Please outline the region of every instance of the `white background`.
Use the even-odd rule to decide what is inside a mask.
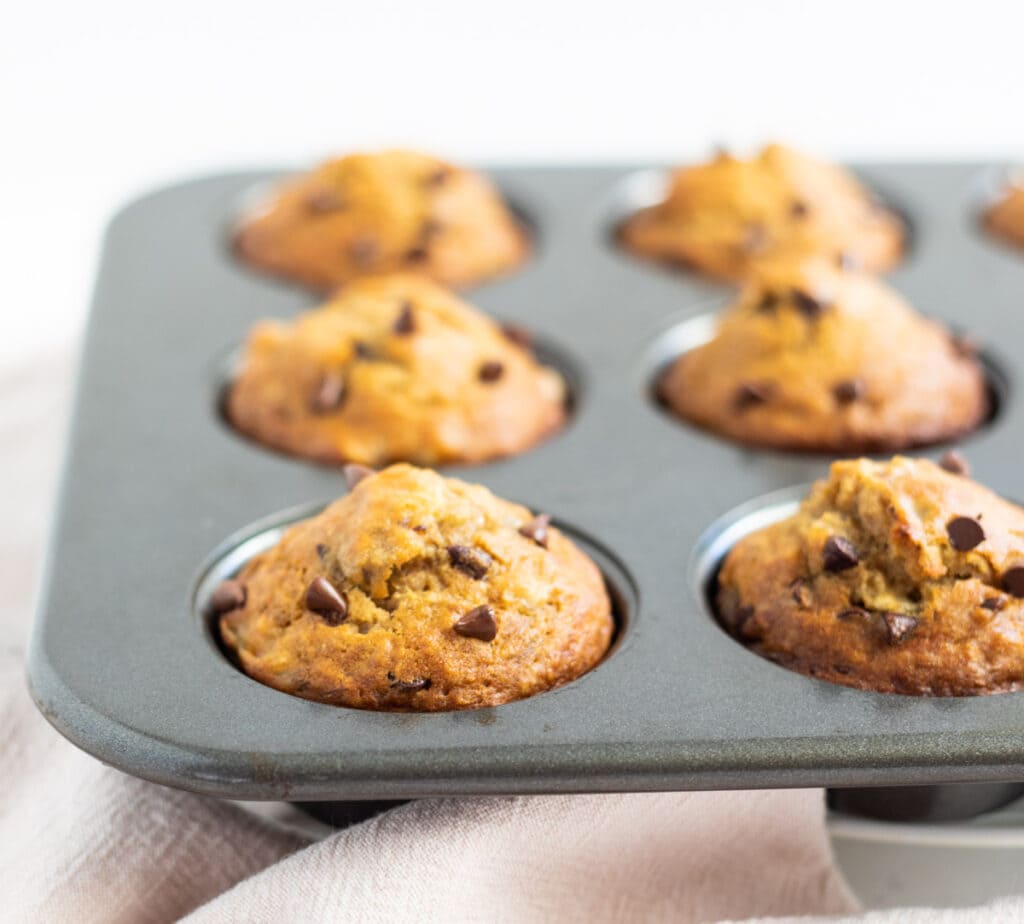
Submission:
[[[28,358],[47,343],[71,339],[83,324],[102,226],[110,212],[131,195],[188,174],[224,168],[305,164],[333,152],[402,142],[468,161],[683,159],[703,155],[715,141],[740,146],[776,137],[837,158],[1024,158],[1024,4],[987,2],[757,2],[753,0],[708,0],[702,3],[490,2],[479,0],[420,0],[414,3],[283,0],[180,0],[157,4],[136,0],[78,0],[49,3],[12,3],[0,21],[0,242],[4,298],[0,361]]]

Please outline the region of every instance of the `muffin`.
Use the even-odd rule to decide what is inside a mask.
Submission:
[[[435,283],[414,275],[397,274],[354,281],[326,304],[289,322],[268,321],[257,324],[248,338],[239,374],[228,392],[225,409],[232,426],[262,444],[298,456],[327,463],[350,462],[377,465],[399,460],[430,464],[477,462],[522,451],[561,428],[566,416],[566,385],[557,373],[538,364],[520,330],[505,330]]]
[[[235,241],[238,256],[254,267],[289,278],[316,289],[330,289],[361,275],[414,269],[450,286],[467,286],[512,270],[524,260],[528,251],[527,237],[491,183],[478,173],[463,169],[426,155],[405,150],[355,154],[329,161],[280,187],[268,202],[241,222]]]
[[[815,484],[796,514],[742,538],[727,555],[719,575],[718,610],[725,628],[759,653],[791,669],[832,682],[870,690],[918,695],[969,695],[1017,690],[1024,687],[1024,511],[966,477],[924,460],[899,457],[883,462],[862,459],[834,462],[827,478]]]
[[[712,340],[679,356],[659,381],[660,398],[680,417],[739,443],[752,446],[843,454],[894,450],[952,439],[977,427],[990,412],[986,378],[971,341],[951,335],[944,327],[917,314],[896,292],[869,275],[840,270],[821,258],[762,266],[721,318]]]
[[[1024,247],[1024,185],[1012,185],[1006,189],[996,202],[989,207],[984,216],[985,224],[990,231],[1019,247]]]
[[[620,228],[621,243],[636,255],[676,263],[718,277],[735,280],[746,276],[753,263],[803,255],[823,255],[872,272],[886,271],[900,260],[904,244],[903,224],[892,212],[880,205],[850,173],[836,166],[820,162],[778,145],[770,145],[750,161],[722,153],[712,162],[674,171],[665,200],[630,216]]]
[[[350,467],[351,491],[320,514],[287,530],[276,546],[251,560],[235,578],[216,589],[210,605],[218,612],[222,639],[250,677],[284,692],[329,704],[376,710],[437,711],[492,706],[533,695],[569,683],[595,666],[607,652],[613,633],[612,607],[599,568],[543,516],[496,497],[486,489],[401,463],[377,473]]]

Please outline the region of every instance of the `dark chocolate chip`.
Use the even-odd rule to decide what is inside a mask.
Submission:
[[[415,318],[413,312],[413,307],[411,303],[407,301],[403,303],[400,313],[393,326],[393,332],[402,336],[414,334],[416,328]]]
[[[831,572],[841,572],[857,566],[860,560],[856,550],[850,541],[843,537],[833,536],[825,541],[823,552],[823,562],[825,570]]]
[[[1004,572],[1002,579],[1002,587],[1009,593],[1015,597],[1021,598],[1024,597],[1024,566],[1016,565]]]
[[[340,408],[344,402],[346,390],[344,380],[341,375],[333,372],[324,375],[312,395],[310,401],[310,410],[316,414],[330,413]]]
[[[352,242],[349,252],[352,259],[359,267],[368,267],[374,262],[378,254],[378,245],[373,239],[367,238],[361,238]]]
[[[394,679],[394,675],[389,672],[388,677],[391,689],[400,692],[414,692],[429,689],[433,682],[428,678],[419,678],[407,681]]]
[[[865,385],[862,379],[851,379],[837,382],[832,389],[835,400],[842,405],[846,405],[854,402],[862,398],[865,392]]]
[[[548,529],[550,522],[550,515],[546,514],[538,514],[525,524],[518,529],[519,534],[531,540],[541,547],[547,548],[549,536]]]
[[[809,213],[809,207],[806,202],[799,200],[793,200],[790,206],[790,216],[796,219],[801,219],[806,217]]]
[[[373,360],[377,358],[377,354],[372,346],[361,340],[356,340],[353,346],[355,355],[360,359],[365,360]]]
[[[887,639],[890,645],[896,645],[908,638],[918,627],[919,621],[916,617],[894,612],[882,612],[881,616],[886,632]]]
[[[940,459],[939,464],[943,469],[950,473],[966,477],[970,475],[970,469],[969,464],[963,455],[956,450],[948,450]]]
[[[310,583],[305,594],[305,607],[320,616],[330,625],[337,626],[344,621],[348,613],[348,605],[345,595],[337,590],[324,576],[318,576]]]
[[[405,256],[406,260],[413,263],[425,261],[429,255],[427,249],[422,246],[416,246],[406,251]]]
[[[1006,602],[1004,598],[1000,597],[988,597],[980,604],[982,608],[995,612],[1000,610],[1004,607]]]
[[[761,313],[774,313],[778,307],[779,301],[779,296],[774,291],[766,290],[762,295],[757,305],[756,310]]]
[[[325,214],[342,210],[345,206],[344,198],[336,191],[327,189],[320,189],[311,194],[306,201],[306,205],[309,211],[315,214]]]
[[[799,578],[790,583],[789,587],[793,599],[801,608],[805,608],[809,607],[812,601],[812,595],[810,587],[805,579]]]
[[[964,359],[973,359],[977,357],[980,350],[978,342],[968,335],[956,334],[951,336],[950,342],[954,353],[957,357]]]
[[[968,551],[979,545],[985,538],[985,534],[980,524],[972,518],[964,516],[959,516],[950,520],[947,525],[947,532],[951,544],[957,551]]]
[[[482,363],[478,371],[478,377],[481,382],[488,383],[492,383],[497,381],[504,375],[504,365],[499,361],[491,361]]]
[[[316,543],[316,550],[318,557],[322,560],[326,558],[329,551],[329,547],[323,543]]]
[[[454,631],[462,636],[488,642],[492,641],[497,633],[497,624],[493,610],[488,605],[481,605],[470,610],[456,621],[453,626]]]
[[[736,410],[745,410],[754,406],[763,404],[769,400],[774,392],[774,383],[763,381],[742,382],[738,388],[733,399],[733,405]]]
[[[245,586],[235,580],[228,579],[221,582],[211,593],[209,604],[214,613],[221,614],[238,609],[245,605],[247,595]]]
[[[530,332],[526,328],[511,324],[502,325],[502,332],[506,339],[512,343],[524,349],[528,349],[532,348],[533,342],[533,338]]]
[[[371,475],[375,474],[375,470],[367,466],[355,463],[348,463],[343,468],[343,474],[349,490],[353,489],[363,480]]]
[[[449,559],[452,566],[473,578],[478,580],[484,577],[493,561],[492,557],[482,550],[472,547],[461,545],[452,545],[447,548]]]
[[[796,309],[809,319],[815,319],[821,315],[825,309],[825,305],[821,301],[800,289],[793,289],[790,294],[790,299]]]

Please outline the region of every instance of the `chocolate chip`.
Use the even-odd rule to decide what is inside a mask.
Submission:
[[[375,470],[365,465],[354,463],[348,463],[343,468],[343,474],[349,490],[353,489],[363,480],[371,475],[375,474]]]
[[[806,202],[799,200],[794,200],[790,206],[790,216],[796,219],[801,219],[806,217],[809,213],[809,207]]]
[[[241,583],[235,580],[228,579],[223,581],[215,588],[211,594],[209,602],[210,607],[214,613],[221,614],[238,609],[245,605],[247,596],[246,589]]]
[[[478,580],[484,577],[493,561],[492,557],[482,550],[472,547],[461,545],[452,545],[447,548],[449,559],[452,566],[473,578]]]
[[[454,631],[462,636],[488,642],[492,641],[497,633],[497,624],[493,610],[488,605],[481,605],[470,610],[456,621],[453,626]]]
[[[1004,607],[1006,602],[1004,598],[1000,597],[988,597],[981,602],[981,607],[994,612],[1000,610]]]
[[[432,218],[426,218],[423,222],[420,228],[420,235],[423,241],[428,241],[443,230],[443,226],[441,222]]]
[[[372,346],[361,340],[354,341],[353,347],[356,357],[363,360],[373,360],[377,359],[377,354]]]
[[[862,398],[865,392],[865,385],[862,379],[851,379],[839,382],[835,384],[832,390],[834,398],[839,404],[844,405],[852,403]]]
[[[340,374],[334,373],[327,373],[321,379],[310,400],[310,410],[316,414],[330,413],[341,407],[344,401],[346,390],[344,381]]]
[[[433,682],[428,678],[418,678],[407,681],[394,679],[394,675],[389,672],[388,677],[391,689],[400,692],[414,692],[429,689]]]
[[[821,301],[800,289],[793,289],[790,293],[790,299],[796,309],[809,319],[815,319],[821,315],[825,309],[825,305]]]
[[[406,251],[405,256],[406,260],[413,263],[425,261],[429,255],[427,249],[422,246],[416,246]]]
[[[532,348],[533,342],[533,338],[530,332],[525,328],[511,324],[502,325],[502,332],[506,339],[512,343],[524,349],[528,350]]]
[[[329,547],[323,543],[316,543],[316,551],[318,556],[322,561],[326,558],[329,551]]]
[[[344,621],[348,613],[348,604],[344,594],[340,592],[323,576],[318,576],[310,583],[305,594],[305,607],[320,616],[330,625],[337,626]]]
[[[1024,597],[1024,566],[1016,565],[1004,572],[1002,579],[1003,589],[1015,597],[1021,598]]]
[[[985,534],[980,524],[972,518],[964,516],[959,516],[950,520],[947,525],[947,532],[951,544],[957,551],[969,551],[985,540]]]
[[[860,560],[856,550],[850,541],[843,537],[833,536],[825,541],[823,552],[823,562],[825,570],[829,572],[841,572],[857,566]]]
[[[357,265],[364,268],[370,266],[375,260],[378,254],[378,245],[373,239],[367,238],[361,238],[352,242],[349,252],[352,259]]]
[[[425,178],[425,184],[429,187],[437,187],[442,185],[447,182],[451,171],[446,167],[442,167],[435,170]]]
[[[504,365],[499,361],[491,361],[482,363],[478,371],[478,377],[481,382],[488,383],[492,383],[497,381],[504,375]]]
[[[801,608],[805,608],[809,607],[812,601],[812,594],[809,586],[806,580],[799,578],[790,583],[789,588],[791,592],[792,598]]]
[[[309,211],[315,214],[325,214],[342,210],[345,206],[344,200],[340,194],[334,190],[322,189],[314,192],[306,199],[306,205]]]
[[[413,312],[413,307],[411,303],[407,301],[403,303],[399,315],[392,328],[394,333],[401,336],[411,335],[415,332],[416,328],[415,318]]]
[[[779,296],[773,291],[767,289],[762,295],[757,305],[756,310],[761,313],[774,313],[778,307],[779,301]]]
[[[549,536],[548,529],[550,522],[550,515],[546,514],[538,514],[525,524],[518,529],[519,534],[531,540],[541,547],[547,548]]]
[[[956,450],[948,450],[941,458],[939,462],[940,467],[950,473],[966,477],[970,475],[970,469],[969,464],[963,455]]]
[[[733,401],[734,409],[739,410],[745,410],[751,407],[762,404],[768,401],[774,392],[774,383],[763,381],[742,382],[736,391]]]
[[[744,251],[750,253],[762,250],[768,242],[768,235],[764,226],[759,223],[750,223],[745,228],[741,246]]]
[[[908,638],[918,627],[919,621],[916,617],[894,612],[882,612],[881,616],[886,632],[887,639],[890,645],[896,645]]]

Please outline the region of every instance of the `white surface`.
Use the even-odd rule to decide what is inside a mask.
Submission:
[[[467,160],[603,160],[700,156],[714,141],[740,145],[776,136],[828,155],[850,157],[1011,157],[1024,150],[1024,125],[1015,96],[1024,5],[977,0],[969,5],[869,0],[860,3],[728,0],[701,3],[522,0],[501,4],[464,0],[417,2],[270,0],[181,0],[172,4],[140,4],[122,0],[10,4],[0,34],[0,113],[5,137],[0,156],[0,252],[4,253],[5,303],[0,362],[72,335],[81,325],[102,225],[118,203],[142,190],[191,173],[249,165],[301,163],[347,148],[404,142]]]

